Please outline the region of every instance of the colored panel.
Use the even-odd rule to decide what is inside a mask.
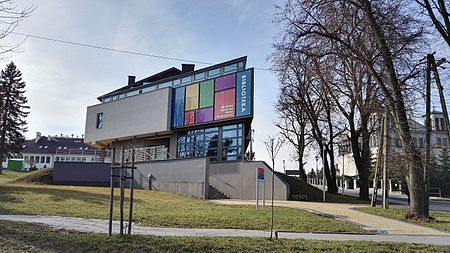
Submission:
[[[221,77],[215,79],[215,90],[218,91],[219,91],[235,87],[235,74],[231,74],[233,75],[229,75]]]
[[[235,89],[227,89],[229,90],[219,91],[221,92],[216,92],[215,97],[214,118],[215,120],[219,120],[229,118],[233,118],[235,115]]]
[[[195,123],[195,111],[190,111],[185,113],[185,125],[191,125]]]
[[[196,113],[196,118],[195,123],[203,123],[213,121],[213,109],[211,106],[210,108],[206,108],[197,110]]]
[[[186,86],[186,105],[185,110],[187,111],[194,110],[198,108],[199,87],[199,86],[198,82],[197,84]]]
[[[200,104],[199,106],[200,108],[209,107],[213,106],[214,92],[214,81],[212,80],[207,80],[209,81],[201,82],[200,85]]]
[[[247,70],[242,72],[237,73],[236,88],[236,117],[244,116],[248,116],[252,114],[252,106],[253,108],[252,101],[252,78],[253,78],[251,70]]]
[[[173,90],[173,96],[172,123],[172,127],[179,127],[184,125],[184,104],[185,90],[184,86],[179,88]]]

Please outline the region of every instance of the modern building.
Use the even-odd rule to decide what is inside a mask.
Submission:
[[[246,156],[249,152],[251,127],[254,111],[254,69],[246,67],[247,57],[242,57],[208,67],[196,70],[193,64],[183,64],[181,70],[173,67],[137,81],[134,76],[129,76],[127,85],[98,97],[99,104],[87,107],[85,134],[85,143],[101,149],[116,150],[114,154],[116,163],[121,160],[121,150],[135,149],[138,173],[135,182],[136,187],[173,192],[207,198],[213,191],[218,191],[227,197],[254,199],[256,189],[255,176],[258,166],[266,169],[266,180],[271,177],[270,168],[263,162],[247,161]],[[289,185],[277,175],[275,197],[283,200],[289,198]],[[266,193],[270,193],[268,187]]]
[[[431,113],[432,130],[430,135],[431,147],[431,154],[436,158],[442,154],[442,152],[449,152],[449,142],[443,113],[434,109]],[[359,178],[357,169],[353,159],[353,154],[351,151],[351,146],[348,140],[344,140],[339,143],[339,153],[337,161],[337,167],[339,170],[339,176],[345,176],[346,180],[346,186],[351,185],[357,186],[356,182]],[[420,123],[413,119],[409,119],[409,123],[412,135],[412,139],[414,144],[420,151],[425,152],[425,133],[426,131],[425,124]],[[392,121],[389,128],[389,148],[391,157],[402,153],[403,147]],[[370,149],[373,162],[377,159],[378,150],[380,142],[380,138],[379,131],[375,131],[370,138]],[[378,123],[374,125],[380,129],[380,124]],[[396,188],[394,184],[391,188]]]

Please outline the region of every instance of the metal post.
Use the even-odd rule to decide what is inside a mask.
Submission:
[[[389,112],[387,111],[385,112],[384,123],[384,133],[383,140],[384,138],[383,145],[383,175],[382,190],[383,188],[382,197],[383,198],[382,207],[383,209],[387,209],[389,208],[388,197],[387,183],[388,179],[388,168],[387,163],[389,148],[388,123],[389,125]]]
[[[109,216],[109,228],[108,235],[111,236],[112,234],[112,228],[113,210],[114,191],[114,168],[113,168],[115,160],[115,148],[112,148],[113,151],[112,160],[110,171],[110,197]]]
[[[266,203],[265,199],[266,201],[265,195],[266,197],[265,192],[265,182],[266,176],[263,181],[263,185],[262,183],[263,187],[262,185],[263,191],[262,189],[263,198],[262,196],[263,202],[263,207],[265,207],[265,201]]]
[[[123,234],[123,230],[124,226],[123,227],[124,215],[124,186],[125,182],[124,173],[124,149],[122,145],[121,150],[121,158],[120,177],[120,233],[121,237]]]
[[[325,139],[322,140],[323,150],[323,180],[322,179],[323,187],[323,202],[327,201],[326,200],[325,185],[326,181],[325,177],[326,179],[325,170],[326,156],[325,143]]]
[[[259,189],[258,185],[259,187],[258,171],[258,167],[256,167],[256,210],[258,210],[259,200],[258,187]]]
[[[250,145],[249,150],[250,148],[249,159],[251,161],[253,161],[253,143],[252,145],[253,141],[253,134],[254,130],[252,128],[250,131]]]
[[[284,174],[286,174],[285,164],[285,160],[283,160],[283,166]]]
[[[128,230],[128,234],[131,234],[132,218],[133,208],[133,204],[134,184],[133,186],[134,180],[134,168],[135,150],[133,147],[132,151],[131,170],[131,175],[129,179],[130,181],[130,195],[129,206],[130,204],[129,211],[129,215]]]
[[[344,195],[345,184],[345,180],[344,176],[345,177],[344,169],[345,163],[344,164],[345,155],[343,151],[343,156],[342,171],[342,195]]]

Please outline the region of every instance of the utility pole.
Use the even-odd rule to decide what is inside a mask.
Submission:
[[[431,124],[431,74],[432,62],[434,58],[432,54],[427,54],[426,78],[426,102],[425,125],[426,129],[425,136],[425,160],[423,177],[425,184],[425,195],[424,199],[425,203],[425,215],[429,217],[429,191],[428,178],[427,174],[430,168],[431,154],[431,132],[432,128]]]
[[[323,202],[326,202],[326,197],[325,186],[326,178],[325,171],[326,155],[325,142],[326,142],[325,138],[322,139],[323,153],[323,170],[322,168],[323,176],[323,181],[322,179],[323,187],[322,185],[323,191]]]
[[[345,175],[344,170],[345,162],[344,164],[345,153],[343,149],[342,152],[343,150],[342,155],[342,161],[343,159],[342,164],[342,195],[344,195],[345,183]]]
[[[318,186],[319,182],[319,177],[318,164],[318,160],[319,158],[316,154],[315,158],[316,164],[316,186]]]
[[[387,164],[389,148],[389,136],[388,132],[389,126],[388,128],[389,122],[389,114],[388,110],[385,111],[384,119],[384,123],[383,148],[383,173],[382,190],[383,188],[382,197],[383,200],[382,205],[383,209],[388,209],[389,207],[388,199],[389,195],[388,184],[388,168]]]

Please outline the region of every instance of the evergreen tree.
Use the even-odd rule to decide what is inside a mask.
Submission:
[[[24,94],[25,92],[25,84],[22,80],[20,71],[13,62],[12,62],[7,65],[5,69],[1,71],[0,82],[0,161],[7,157],[21,152],[25,138],[23,134],[27,130],[25,118],[29,113],[27,104],[27,100]],[[0,166],[0,174],[2,170],[2,166]]]

